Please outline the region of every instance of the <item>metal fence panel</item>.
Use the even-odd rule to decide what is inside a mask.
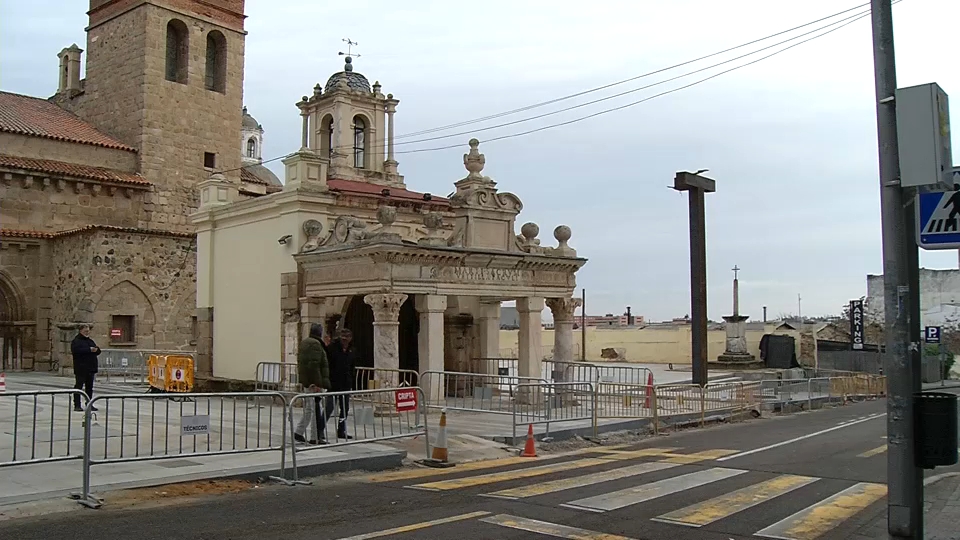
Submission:
[[[588,382],[550,382],[542,381],[533,383],[522,383],[516,386],[515,392],[525,398],[514,400],[511,408],[512,414],[513,437],[517,438],[517,427],[524,425],[545,424],[546,430],[545,438],[549,438],[551,423],[578,421],[589,421],[595,437],[597,430],[596,414],[597,406],[597,396],[595,384]]]
[[[88,403],[84,415],[83,491],[77,497],[80,503],[95,508],[103,501],[91,495],[90,480],[92,465],[111,463],[272,451],[281,451],[281,480],[284,475],[286,435],[285,423],[287,406],[286,398],[280,392],[244,392],[240,393],[198,393],[175,397],[168,394],[128,394],[96,396]]]
[[[255,382],[255,391],[262,392],[279,392],[287,394],[296,394],[302,392],[302,387],[299,383],[299,377],[297,368],[297,364],[276,362],[259,362],[256,367]]]
[[[86,393],[76,390],[53,390],[45,391],[0,392],[0,467],[77,459],[83,456],[83,428],[73,426],[78,419],[83,419],[83,412],[74,412],[74,399],[79,398],[84,406],[87,401]]]
[[[547,383],[547,380],[528,377],[492,375],[475,373],[426,371],[419,376],[426,398],[425,406],[431,408],[447,409],[500,414],[512,414],[512,403],[517,396],[516,386],[525,383]]]
[[[288,411],[292,445],[293,483],[306,483],[299,480],[297,456],[302,452],[340,446],[424,436],[427,457],[431,455],[426,418],[422,413],[425,396],[419,387],[386,388],[345,392],[308,393],[298,394],[291,399]],[[316,429],[325,440],[325,444],[308,444],[312,437],[317,407],[321,416]],[[409,396],[400,397],[399,392],[414,392],[416,397],[412,401]],[[342,433],[338,424],[345,415],[343,426],[346,433]],[[296,422],[294,410],[304,411]],[[333,420],[334,430],[330,429],[330,420]],[[300,437],[306,441],[297,441]]]

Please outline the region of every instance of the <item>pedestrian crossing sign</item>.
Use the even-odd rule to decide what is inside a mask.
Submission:
[[[918,246],[922,248],[932,250],[960,248],[960,191],[920,193],[917,197]]]

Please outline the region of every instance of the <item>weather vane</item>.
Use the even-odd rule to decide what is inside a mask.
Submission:
[[[359,44],[353,41],[349,38],[345,38],[341,40],[346,43],[347,43],[348,47],[348,51],[346,53],[342,52],[337,53],[342,56],[345,55],[349,57],[360,57],[361,55],[352,53],[352,46],[358,46]]]

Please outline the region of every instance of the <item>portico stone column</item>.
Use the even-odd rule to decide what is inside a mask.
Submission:
[[[500,357],[500,348],[499,344],[501,307],[500,302],[490,303],[481,302],[479,306],[478,321],[479,338],[480,358],[491,359]],[[491,361],[483,361],[480,367],[483,373],[489,375],[498,375],[498,363]]]
[[[542,322],[541,313],[544,307],[544,299],[540,297],[517,298],[516,305],[519,317],[519,329],[518,372],[519,376],[540,379],[542,375]],[[539,403],[540,392],[529,393],[517,391],[516,399],[522,403]]]
[[[371,294],[364,296],[364,302],[372,307],[374,315],[374,367],[379,369],[394,370],[399,369],[399,313],[402,305],[408,297],[406,294],[388,293],[384,294]],[[388,371],[375,373],[379,387],[395,387],[399,382],[397,375]]]
[[[415,306],[418,313],[420,326],[418,337],[418,347],[421,372],[427,371],[444,372],[444,313],[447,307],[447,297],[435,295],[418,295],[415,299]],[[420,381],[420,385],[428,402],[433,403],[442,403],[444,399],[444,376],[431,374]]]
[[[554,349],[553,360],[557,362],[571,362],[574,358],[574,347],[573,330],[575,310],[581,305],[582,300],[573,298],[552,298],[546,300],[546,304],[551,310],[554,322]]]

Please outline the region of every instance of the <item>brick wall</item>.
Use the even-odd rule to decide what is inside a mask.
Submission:
[[[196,245],[194,239],[109,231],[90,231],[55,239],[53,253],[53,299],[55,320],[65,322],[94,322],[92,335],[98,343],[109,344],[110,321],[113,315],[136,315],[136,347],[169,350],[193,350],[194,337]]]

